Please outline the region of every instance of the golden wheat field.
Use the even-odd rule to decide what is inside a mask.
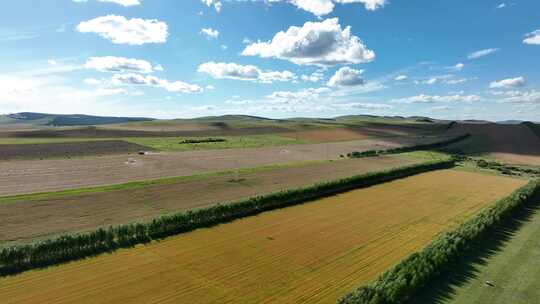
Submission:
[[[411,253],[423,247],[436,235],[524,184],[524,180],[453,170],[440,170],[350,192],[302,205],[264,213],[259,215],[169,238],[163,241],[46,269],[27,272],[17,276],[0,279],[0,302],[5,303],[276,303],[333,303],[342,295],[359,285],[372,280],[379,274]]]

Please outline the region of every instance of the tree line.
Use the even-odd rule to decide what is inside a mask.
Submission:
[[[378,150],[356,151],[346,154],[350,158],[359,158],[376,156],[383,155],[394,154],[424,150],[430,150],[439,149],[444,147],[461,141],[466,139],[470,137],[470,134],[465,134],[449,139],[429,144],[421,144],[413,146],[400,147],[383,150]]]
[[[375,282],[361,287],[339,299],[338,304],[392,304],[407,303],[421,288],[425,286],[443,271],[449,270],[456,261],[465,254],[472,244],[481,240],[490,232],[505,220],[511,217],[536,195],[540,193],[540,180],[533,180],[507,197],[486,209],[473,218],[465,222],[452,231],[444,234],[437,238],[420,252],[414,253],[394,267],[380,276]]]
[[[428,171],[453,167],[455,163],[453,159],[430,162],[364,174],[298,189],[284,191],[255,197],[229,204],[221,204],[201,209],[163,216],[146,223],[136,223],[101,229],[87,233],[66,235],[53,239],[38,242],[33,244],[8,247],[0,250],[0,276],[17,273],[27,270],[79,259],[118,249],[145,243],[186,232],[199,228],[207,227],[260,213],[266,211],[299,204],[312,200],[350,190],[390,181]]]

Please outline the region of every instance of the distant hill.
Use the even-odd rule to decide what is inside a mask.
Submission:
[[[146,121],[152,121],[152,118],[132,117],[115,117],[97,116],[77,114],[51,114],[27,112],[18,113],[5,115],[0,115],[0,125],[14,125],[19,124],[39,126],[82,126],[99,125]]]

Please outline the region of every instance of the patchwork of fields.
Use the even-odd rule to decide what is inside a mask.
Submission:
[[[170,238],[163,241],[77,262],[0,279],[0,293],[8,303],[211,303],[331,303],[358,285],[370,281],[393,264],[429,243],[434,236],[446,229],[453,227],[485,206],[502,197],[524,184],[526,180],[454,170],[440,170],[341,194],[302,205],[278,210]]]
[[[240,199],[293,188],[307,187],[315,183],[343,178],[364,173],[417,163],[424,160],[397,156],[388,156],[359,160],[343,160],[328,162],[304,163],[279,167],[274,166],[202,175],[189,176],[133,185],[116,185],[111,187],[63,192],[0,198],[0,242],[27,242],[65,232],[83,231],[155,218],[163,214],[220,203],[235,201]]]
[[[407,137],[399,139],[372,139],[353,141],[245,149],[205,150],[197,151],[153,153],[146,155],[116,155],[67,159],[28,160],[14,162],[0,161],[0,196],[86,187],[122,183],[167,177],[182,176],[241,168],[247,168],[268,165],[336,159],[352,151],[359,151],[375,149],[384,149],[429,142],[437,142],[441,138],[433,137],[420,138],[416,137]]]

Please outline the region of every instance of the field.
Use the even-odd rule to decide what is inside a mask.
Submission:
[[[61,158],[68,158],[86,156],[124,154],[136,153],[139,151],[154,151],[154,149],[137,144],[118,140],[109,140],[107,141],[73,142],[61,143],[33,144],[16,144],[2,145],[0,149],[0,161],[23,159]]]
[[[340,296],[360,284],[372,280],[380,273],[403,258],[426,245],[438,233],[455,225],[490,203],[524,184],[525,180],[454,170],[440,170],[338,195],[302,205],[273,211],[207,229],[202,229],[156,243],[43,270],[33,271],[16,276],[0,279],[0,293],[8,303],[109,303],[113,302],[144,303],[333,303]]]
[[[163,214],[221,203],[292,188],[306,187],[315,183],[342,178],[369,172],[417,163],[422,160],[402,157],[378,157],[364,160],[342,160],[330,162],[303,163],[291,165],[246,169],[235,172],[214,173],[161,180],[157,180],[152,183],[140,183],[90,189],[77,189],[70,191],[0,198],[0,242],[27,242],[65,232],[83,231],[155,218]]]
[[[345,155],[350,152],[374,149],[383,149],[407,145],[413,145],[419,142],[428,142],[441,140],[435,137],[427,138],[406,138],[376,139],[342,142],[298,145],[245,149],[206,150],[181,152],[151,153],[147,155],[116,155],[67,159],[30,160],[10,162],[0,162],[0,196],[96,186],[168,177],[192,175],[201,173],[227,170],[235,168],[246,168],[277,164],[335,159],[340,159],[340,155]]]

